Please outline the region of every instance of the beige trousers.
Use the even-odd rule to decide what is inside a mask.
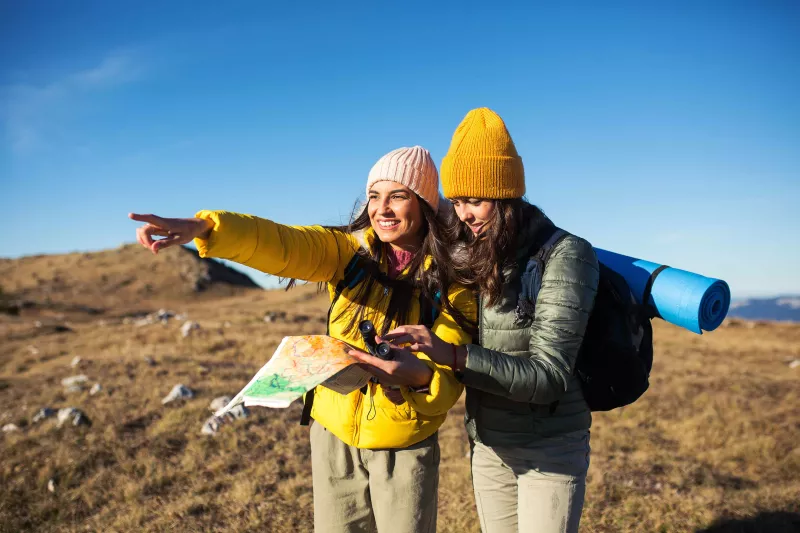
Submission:
[[[346,444],[315,421],[310,429],[311,445],[315,532],[320,533],[359,532],[397,533],[434,533],[436,529],[440,453],[437,433],[410,447],[399,449],[360,449]]]
[[[501,447],[490,447],[478,442],[472,443],[472,467],[473,485],[482,533],[577,533],[584,500],[586,476],[589,464],[589,432],[585,430],[538,441],[533,445],[523,448]]]

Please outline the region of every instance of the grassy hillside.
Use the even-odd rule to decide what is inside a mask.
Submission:
[[[0,286],[7,299],[20,300],[27,303],[27,312],[79,313],[91,310],[119,309],[142,304],[154,304],[238,294],[249,289],[258,290],[258,286],[247,276],[216,261],[199,258],[194,250],[182,247],[168,249],[154,256],[138,244],[128,244],[115,249],[95,252],[29,256],[18,259],[0,259]]]
[[[311,531],[312,501],[307,428],[298,426],[299,404],[285,410],[253,409],[250,418],[228,424],[215,438],[199,434],[212,398],[237,392],[267,359],[284,335],[323,332],[327,301],[308,286],[289,291],[252,291],[209,299],[175,298],[169,308],[199,322],[201,329],[185,340],[180,333],[181,321],[138,325],[121,317],[93,316],[69,323],[69,332],[34,323],[36,316],[0,316],[0,425],[14,423],[19,430],[0,434],[0,531]],[[800,357],[800,326],[734,321],[714,333],[698,336],[663,323],[656,324],[656,357],[651,390],[635,405],[595,416],[591,439],[592,457],[582,531],[795,531],[800,511],[800,368],[790,368],[789,362]],[[479,530],[471,491],[462,398],[440,432],[442,450],[439,532],[475,532]],[[57,428],[53,419],[33,424],[33,415],[44,406],[81,408],[93,425]],[[61,379],[80,373],[103,386],[101,393],[65,392]],[[82,271],[77,266],[62,273],[80,303],[94,303],[88,289],[79,290]],[[179,382],[196,391],[196,398],[165,407],[159,401]],[[111,262],[95,270],[116,280],[124,266]],[[286,319],[266,324],[262,318],[266,311],[286,311]],[[10,286],[17,294],[34,288],[16,278]],[[131,285],[154,283],[152,277],[140,276]],[[113,305],[113,297],[102,295],[104,306]],[[74,369],[70,363],[76,355],[83,359]],[[62,324],[52,316],[49,325]]]

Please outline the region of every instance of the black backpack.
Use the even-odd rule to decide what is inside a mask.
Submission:
[[[638,304],[628,284],[621,275],[600,263],[600,276],[597,295],[575,366],[574,373],[579,378],[586,401],[592,411],[608,411],[634,402],[648,389],[653,357],[653,335],[650,321],[655,315],[648,306]],[[539,244],[537,253],[527,261],[521,280],[522,286],[517,314],[533,316],[542,274],[553,249],[568,233],[554,226],[548,226],[537,239]],[[653,283],[657,275],[667,267],[663,266],[652,273],[640,301],[648,303]],[[550,413],[555,411],[557,402],[550,405]]]

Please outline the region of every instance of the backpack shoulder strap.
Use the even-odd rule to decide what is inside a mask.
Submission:
[[[532,318],[535,311],[535,303],[545,266],[556,244],[569,234],[565,231],[560,229],[552,224],[540,230],[530,248],[528,253],[533,255],[523,256],[518,266],[520,274],[519,279],[520,286],[517,307],[515,311],[516,319],[521,321],[526,317]]]
[[[555,245],[570,233],[551,224],[539,230],[536,236],[526,255],[523,255],[518,265],[520,272],[524,273],[532,267],[537,261],[545,264],[549,258]]]
[[[541,245],[536,255],[541,261],[544,266],[549,259],[555,246],[570,234],[562,229],[555,227],[547,240]]]
[[[310,422],[311,418],[311,412],[313,407],[315,390],[314,387],[305,393],[304,402],[303,408],[299,422],[301,426],[308,426]]]
[[[366,272],[366,259],[359,254],[357,252],[346,265],[344,271],[343,279],[338,282],[336,289],[337,296],[346,288],[352,289],[354,287],[362,280]]]
[[[419,300],[420,306],[420,319],[419,323],[429,328],[432,328],[441,311],[441,306],[442,296],[440,291],[438,291],[434,294],[433,301],[425,297],[421,290],[420,292]]]
[[[569,235],[569,233],[553,225],[540,239],[536,253],[530,258],[525,272],[534,265],[541,265],[541,270],[536,281],[540,283],[547,263],[556,245]],[[545,405],[537,405],[531,404],[531,410],[541,416],[552,416],[555,412],[559,404],[558,400]],[[521,302],[518,308],[535,310],[535,302],[529,301]],[[534,295],[527,292],[526,283],[523,283],[523,292],[520,298],[532,299]]]
[[[330,320],[332,311],[336,302],[344,290],[353,288],[364,278],[366,271],[365,259],[357,252],[344,268],[344,277],[337,284],[329,307],[326,324],[326,334],[330,336]],[[300,425],[305,426],[309,425],[311,418],[311,413],[313,405],[315,389],[311,389],[305,394],[303,410],[300,419]]]

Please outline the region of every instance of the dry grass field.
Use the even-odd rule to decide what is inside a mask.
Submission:
[[[194,256],[180,252],[153,257],[145,252],[126,248],[109,252],[0,261],[0,283],[6,294],[29,301],[16,315],[0,313],[0,425],[15,424],[20,429],[0,434],[0,532],[39,531],[311,531],[312,500],[307,429],[298,425],[299,404],[286,410],[252,409],[250,418],[229,423],[214,437],[199,434],[213,397],[235,394],[266,360],[284,335],[323,332],[326,300],[308,286],[287,292],[208,287],[196,294],[197,278],[209,281]],[[651,390],[633,406],[595,416],[591,437],[592,457],[582,531],[599,532],[635,531],[784,532],[800,530],[800,368],[790,368],[789,362],[800,358],[800,325],[735,322],[701,337],[658,321]],[[442,450],[439,532],[474,532],[479,530],[471,492],[462,398],[439,433]],[[132,314],[162,307],[186,314],[202,328],[184,340],[180,321],[135,326]],[[54,419],[33,423],[33,415],[44,406],[81,408],[93,425],[58,428]],[[81,373],[104,388],[99,394],[65,391],[61,379]],[[196,391],[195,398],[163,407],[161,399],[179,382]],[[262,318],[267,311],[286,311],[286,319],[266,324]],[[76,369],[70,363],[76,355],[83,359]]]

